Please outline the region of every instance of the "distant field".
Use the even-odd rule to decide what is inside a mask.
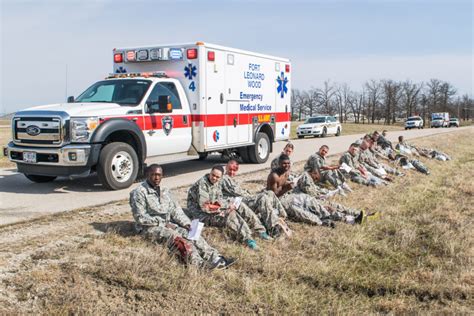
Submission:
[[[376,130],[380,132],[384,130],[390,131],[394,131],[403,130],[403,127],[401,123],[398,123],[394,125],[372,124],[364,124],[346,123],[342,123],[342,135],[360,134],[372,132]],[[297,138],[296,134],[296,130],[298,126],[304,123],[303,121],[292,121],[291,124],[291,129],[290,138],[293,139]]]

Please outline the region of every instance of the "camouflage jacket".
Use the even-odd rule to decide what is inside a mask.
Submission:
[[[373,168],[377,169],[381,167],[379,163],[376,159],[374,155],[368,147],[366,150],[361,150],[359,154],[359,162]]]
[[[179,205],[174,200],[169,189],[162,187],[156,190],[146,181],[130,192],[129,203],[131,207],[133,215],[138,227],[143,226],[163,226],[170,222],[177,224],[182,227],[191,224],[190,219],[185,214]]]
[[[319,198],[324,195],[328,193],[328,190],[325,189],[318,186],[311,177],[309,173],[307,172],[303,172],[302,176],[298,179],[297,186],[300,191],[316,198]]]
[[[321,167],[326,165],[326,163],[325,158],[320,155],[319,153],[315,153],[309,157],[304,167],[304,170],[307,171],[318,169],[318,171]]]
[[[344,163],[353,169],[350,172],[350,173],[355,174],[360,174],[359,168],[360,166],[358,155],[354,156],[352,156],[350,152],[345,152],[341,157],[339,161],[339,164],[343,164]],[[344,172],[343,170],[340,171]]]
[[[209,174],[207,174],[202,177],[196,182],[192,185],[188,192],[187,201],[187,206],[190,211],[200,211],[208,213],[208,212],[205,208],[205,203],[210,203],[219,202],[222,208],[227,208],[228,204],[223,195],[222,190],[220,183],[212,184],[209,180]]]
[[[242,188],[241,188],[240,184],[236,182],[233,178],[225,174],[222,178],[220,182],[221,189],[224,196],[225,197],[250,197],[251,195],[248,191]]]

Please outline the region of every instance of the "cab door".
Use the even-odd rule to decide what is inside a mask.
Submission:
[[[145,104],[145,113],[144,118],[145,124],[144,135],[146,140],[148,157],[177,153],[187,152],[191,145],[192,136],[191,132],[190,111],[188,103],[185,97],[184,91],[180,85],[170,81],[159,81],[153,88]],[[148,113],[147,103],[158,100],[160,96],[168,96],[173,109],[171,113]]]

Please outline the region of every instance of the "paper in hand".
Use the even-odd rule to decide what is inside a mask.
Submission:
[[[199,239],[204,226],[204,223],[200,222],[198,219],[194,219],[191,223],[191,229],[188,233],[188,239],[191,240],[197,240]]]
[[[348,165],[346,163],[342,163],[339,168],[347,172],[348,173],[353,169]]]
[[[233,206],[234,204],[236,211],[239,208],[242,201],[242,197],[235,197],[233,202]]]

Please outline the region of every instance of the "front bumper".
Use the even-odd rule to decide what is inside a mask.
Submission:
[[[26,147],[18,146],[11,142],[7,145],[7,154],[10,161],[17,163],[18,171],[23,173],[40,175],[65,176],[84,173],[89,170],[93,166],[97,164],[100,152],[101,144],[88,144],[68,145],[60,148]],[[24,159],[26,151],[31,158],[31,152],[36,157],[35,161]]]
[[[297,133],[297,136],[314,135],[318,135],[322,134],[322,129],[320,130],[313,129],[309,130],[297,130],[296,135]]]

